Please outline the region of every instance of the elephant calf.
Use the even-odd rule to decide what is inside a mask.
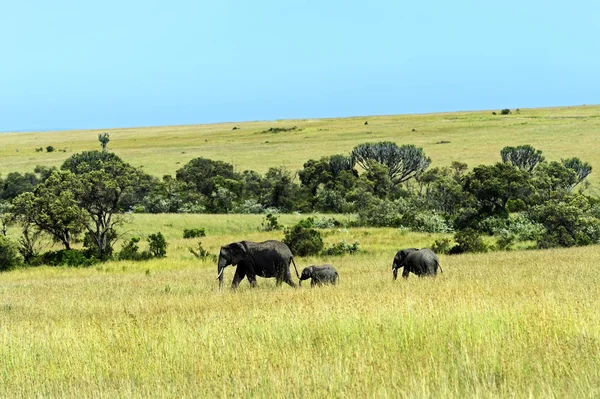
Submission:
[[[436,276],[438,267],[442,270],[437,256],[434,252],[427,248],[420,249],[414,248],[409,248],[397,252],[394,258],[392,267],[393,277],[396,281],[398,270],[399,268],[404,267],[402,274],[402,278],[408,278],[410,271],[420,277],[423,276]]]
[[[325,283],[330,283],[336,285],[338,281],[339,277],[338,273],[335,268],[330,265],[326,265],[320,266],[310,266],[305,268],[302,272],[299,280],[299,286],[303,280],[311,279],[311,287]]]

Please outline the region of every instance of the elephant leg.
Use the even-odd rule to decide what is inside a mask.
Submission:
[[[252,288],[257,286],[256,276],[253,272],[247,271],[246,274]]]
[[[409,275],[409,271],[410,272],[407,267],[405,267],[402,273],[402,277],[405,279],[407,279]]]
[[[245,269],[242,267],[238,266],[235,273],[234,278],[232,282],[232,289],[237,289],[240,283],[246,275]]]
[[[285,277],[284,282],[291,286],[291,287],[296,288],[296,284],[295,283],[292,279],[290,274],[288,272],[287,275]]]

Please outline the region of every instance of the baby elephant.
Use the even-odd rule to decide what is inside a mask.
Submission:
[[[330,283],[336,285],[338,281],[339,277],[338,272],[330,265],[326,265],[320,266],[310,266],[305,268],[302,272],[300,278],[299,285],[301,285],[302,280],[305,280],[311,278],[311,287],[325,283]]]

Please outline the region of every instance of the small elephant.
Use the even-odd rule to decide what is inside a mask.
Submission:
[[[325,283],[331,283],[332,285],[336,285],[339,279],[339,275],[335,268],[327,264],[322,266],[314,266],[314,265],[307,267],[303,270],[299,279],[299,286],[303,280],[311,279],[311,287]]]
[[[411,272],[420,277],[425,276],[436,276],[438,267],[439,267],[441,272],[443,272],[439,263],[439,260],[436,254],[428,248],[419,249],[415,248],[409,248],[397,252],[394,258],[392,267],[393,277],[396,281],[399,268],[404,267],[402,274],[402,278],[408,278],[409,273]]]

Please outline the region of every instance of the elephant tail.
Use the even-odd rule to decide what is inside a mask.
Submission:
[[[291,261],[293,265],[298,279],[300,279],[300,276],[297,269],[293,256],[291,257]]]
[[[440,263],[438,262],[440,261],[436,261],[437,265],[439,268],[441,273],[443,273],[443,271]]]

